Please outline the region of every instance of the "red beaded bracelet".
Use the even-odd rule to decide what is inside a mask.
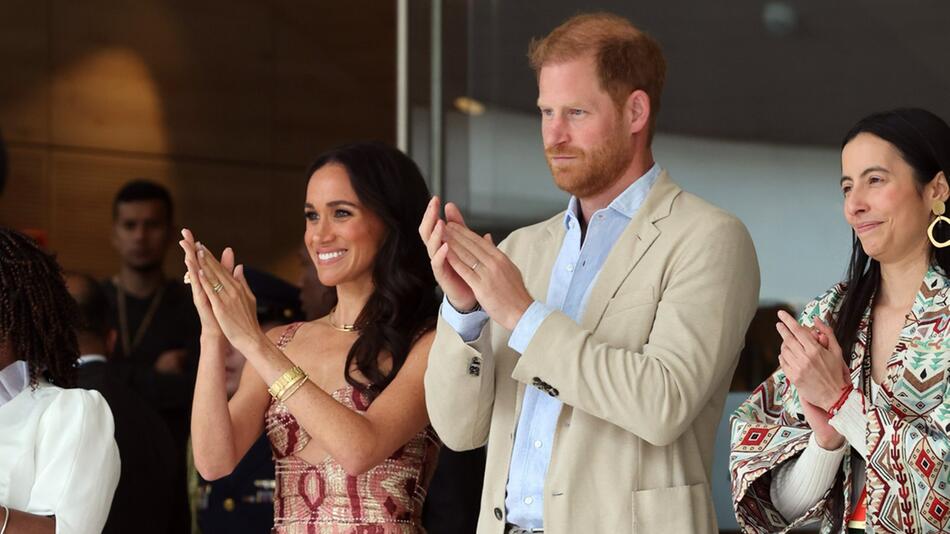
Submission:
[[[846,402],[850,394],[854,389],[853,384],[849,384],[842,389],[842,393],[838,400],[830,407],[827,411],[829,418],[834,417]]]

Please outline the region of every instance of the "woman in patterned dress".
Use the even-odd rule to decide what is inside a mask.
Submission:
[[[783,338],[780,367],[736,412],[733,418],[730,464],[737,517],[744,532],[782,532],[816,520],[821,522],[821,532],[928,533],[947,532],[950,515],[950,403],[947,397],[950,380],[950,299],[950,247],[950,220],[943,218],[944,204],[950,194],[950,129],[944,121],[923,109],[905,109],[869,115],[848,132],[843,142],[841,187],[844,198],[844,217],[855,233],[848,278],[805,307],[800,323],[780,312],[777,327]]]
[[[192,437],[196,468],[207,480],[227,475],[263,431],[269,436],[276,465],[275,533],[389,534],[422,532],[419,515],[440,445],[429,425],[422,384],[438,306],[428,255],[415,234],[430,196],[416,164],[398,150],[373,142],[342,146],[320,156],[310,169],[304,209],[306,246],[324,285],[336,287],[337,305],[326,317],[262,333],[257,323],[254,300],[230,249],[224,250],[220,262],[185,229],[181,244],[202,323],[201,352],[192,418]],[[228,402],[224,382],[224,356],[232,347],[245,355],[248,360],[237,392]]]

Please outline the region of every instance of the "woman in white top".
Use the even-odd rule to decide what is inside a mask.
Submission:
[[[0,534],[81,534],[102,532],[119,476],[119,459],[110,409],[98,392],[70,388],[75,383],[78,346],[74,331],[75,305],[67,292],[60,270],[53,257],[43,251],[28,236],[0,227]]]
[[[950,190],[950,126],[934,115],[921,109],[903,109],[866,116],[844,137],[841,186],[845,218],[855,234],[848,278],[808,305],[799,324],[790,315],[780,313],[778,329],[783,338],[779,369],[737,411],[733,420],[731,466],[736,513],[744,532],[783,532],[813,520],[821,520],[821,532],[930,533],[947,532],[950,525],[950,336],[950,278],[950,219],[943,217]]]

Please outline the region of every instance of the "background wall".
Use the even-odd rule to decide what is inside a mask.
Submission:
[[[302,208],[306,166],[321,151],[341,142],[367,138],[395,142],[395,3],[370,0],[315,2],[291,0],[241,1],[205,0],[200,2],[145,0],[135,2],[6,0],[0,6],[0,127],[8,144],[10,160],[9,184],[0,200],[0,225],[45,231],[64,266],[103,277],[115,271],[118,261],[109,244],[112,196],[125,181],[139,176],[167,184],[177,202],[176,224],[190,226],[212,249],[233,245],[243,261],[293,279],[298,269],[294,253],[302,237]],[[177,246],[167,261],[170,272],[182,272]]]

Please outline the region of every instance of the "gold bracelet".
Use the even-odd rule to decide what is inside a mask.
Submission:
[[[284,391],[293,383],[297,381],[302,377],[306,378],[306,374],[298,366],[294,366],[285,372],[276,380],[272,383],[268,389],[269,392],[274,398],[279,400]]]
[[[281,394],[278,400],[280,403],[284,403],[306,383],[308,378],[306,374],[303,377],[287,386]]]

